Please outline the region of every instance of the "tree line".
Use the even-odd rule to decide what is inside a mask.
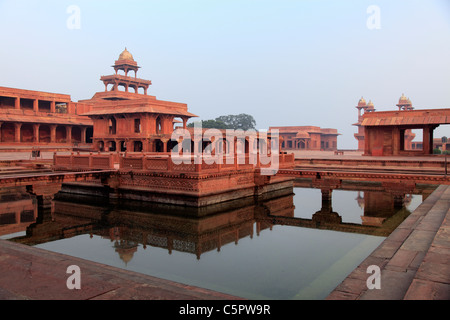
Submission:
[[[195,124],[201,125],[203,129],[204,128],[226,129],[230,129],[239,130],[237,129],[248,130],[252,129],[256,130],[256,122],[253,116],[244,113],[236,115],[226,115],[218,117],[214,119],[207,120],[203,120],[191,123],[186,126],[190,127],[194,127]]]

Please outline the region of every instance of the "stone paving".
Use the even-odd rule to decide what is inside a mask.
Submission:
[[[196,287],[169,281],[113,267],[45,250],[11,242],[4,240],[0,240],[0,296],[0,300],[139,300],[220,300],[237,299],[236,297]],[[80,269],[81,289],[69,289],[66,282],[73,273],[67,273],[67,268],[72,265],[77,265]]]
[[[412,213],[408,217],[379,247],[356,268],[326,299],[330,300],[450,300],[450,186],[441,185]],[[378,266],[381,272],[380,289],[375,288],[369,289],[367,283],[368,278],[374,273],[367,273],[368,267],[373,265]],[[375,282],[369,281],[369,285]]]

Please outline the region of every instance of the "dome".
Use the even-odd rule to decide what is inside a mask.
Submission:
[[[366,106],[366,102],[364,98],[362,96],[361,98],[358,102],[358,107],[364,107]]]
[[[399,103],[408,103],[408,99],[409,100],[403,93],[399,100]]]
[[[370,100],[368,104],[369,107],[373,108],[374,106],[373,102]]]
[[[125,48],[125,49],[120,55],[118,60],[132,60],[134,61],[132,54]]]

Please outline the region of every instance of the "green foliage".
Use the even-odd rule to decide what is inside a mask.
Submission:
[[[255,129],[256,123],[256,122],[253,117],[253,116],[246,114],[243,113],[238,115],[233,115],[221,116],[215,119],[218,121],[221,121],[227,125],[230,129],[240,129],[244,130]]]
[[[437,148],[433,149],[433,154],[441,154],[441,150]]]
[[[228,129],[236,129],[234,130],[240,129],[244,130],[255,129],[256,123],[252,115],[245,114],[241,114],[237,115],[233,115],[221,116],[213,120],[202,120],[200,123],[196,122],[188,124],[188,127],[194,127],[194,123],[199,123],[204,128]]]
[[[200,125],[201,125],[202,128],[208,128],[225,129],[229,129],[226,124],[221,121],[213,120],[204,120],[188,124],[187,127],[194,127],[194,124],[196,123]]]

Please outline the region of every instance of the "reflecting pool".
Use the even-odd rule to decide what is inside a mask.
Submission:
[[[0,237],[33,246],[190,285],[198,286],[249,299],[323,299],[384,240],[387,235],[416,208],[431,191],[421,194],[405,194],[400,201],[390,193],[371,187],[358,190],[333,190],[331,199],[325,202],[320,189],[295,187],[292,192],[277,194],[263,201],[256,201],[252,198],[211,207],[200,215],[188,214],[193,209],[133,202],[108,203],[92,197],[57,194],[50,208],[39,209],[34,198],[23,192],[16,191],[11,195],[3,191],[0,209]]]

